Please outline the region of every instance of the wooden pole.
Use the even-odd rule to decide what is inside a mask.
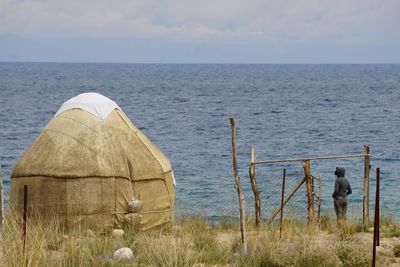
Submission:
[[[286,170],[285,168],[283,172],[282,183],[282,192],[281,201],[280,218],[280,240],[282,236],[283,224],[283,216],[284,200],[285,183],[286,171]]]
[[[247,253],[247,245],[245,233],[245,224],[244,195],[242,189],[238,172],[237,161],[236,139],[236,128],[235,119],[230,117],[230,121],[232,133],[232,156],[233,164],[234,178],[236,186],[235,187],[237,191],[238,195],[239,204],[240,220],[241,239],[243,246],[243,251]]]
[[[0,168],[0,231],[2,230],[4,218],[4,209],[3,202],[4,204],[3,199],[3,188],[2,173]]]
[[[319,226],[320,224],[320,217],[321,209],[321,205],[322,199],[321,201],[322,193],[322,178],[323,177],[319,176],[318,181],[318,206],[317,217],[318,215],[317,220]]]
[[[376,239],[376,245],[379,246],[380,244],[380,168],[377,168],[376,171],[376,199],[375,210],[376,232],[377,232]]]
[[[310,168],[310,161],[308,160],[304,161],[302,163],[304,170],[305,175],[306,187],[308,202],[308,215],[309,223],[311,226],[314,222],[314,191],[312,182],[312,178]]]
[[[282,205],[286,205],[287,203],[290,199],[304,183],[305,182],[305,178],[303,177],[296,185],[287,196],[284,201],[284,204]],[[277,207],[272,211],[270,216],[268,220],[267,219],[267,224],[269,224],[273,221],[276,216],[280,211],[280,209],[281,205],[280,205]]]
[[[376,263],[376,246],[379,246],[379,200],[380,194],[379,190],[380,184],[379,179],[380,181],[380,170],[378,167],[376,170],[376,189],[375,206],[374,225],[373,245],[372,265],[374,267],[375,267]]]
[[[368,145],[365,145],[364,148],[365,152],[364,153],[364,184],[363,189],[364,187],[363,194],[363,225],[368,224],[369,220],[369,183],[370,163],[370,149]]]
[[[299,161],[304,162],[302,161],[319,160],[324,160],[337,159],[356,158],[365,157],[365,154],[357,154],[353,155],[348,155],[328,156],[315,157],[303,158],[295,158],[289,159],[269,160],[257,161],[253,164],[268,164],[286,162],[292,162]]]
[[[28,200],[27,197],[28,189],[27,185],[24,185],[24,200],[23,217],[23,251],[25,255],[26,239],[26,230],[27,226],[26,222],[27,216],[27,204]]]
[[[260,191],[258,190],[255,175],[255,165],[254,163],[255,159],[255,155],[254,148],[252,145],[250,148],[250,162],[249,175],[252,188],[254,194],[255,202],[255,221],[257,228],[260,224],[261,220],[261,214],[260,199],[259,194],[260,196]]]

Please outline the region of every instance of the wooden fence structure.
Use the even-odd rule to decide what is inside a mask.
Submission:
[[[313,224],[315,220],[315,205],[314,201],[315,197],[315,189],[314,181],[318,180],[319,193],[316,199],[321,200],[321,177],[316,177],[311,174],[311,161],[340,159],[357,158],[364,158],[363,194],[363,223],[366,224],[369,220],[369,185],[370,161],[371,155],[369,145],[364,145],[364,153],[360,154],[329,156],[324,156],[301,158],[284,159],[274,160],[262,160],[256,161],[255,156],[255,150],[253,146],[250,149],[250,159],[249,176],[255,200],[255,220],[257,227],[261,222],[261,212],[260,191],[258,190],[255,172],[256,165],[293,162],[301,162],[304,170],[304,176],[294,187],[283,200],[283,205],[285,205],[295,193],[305,182],[307,195],[307,200],[308,220],[309,224]],[[281,210],[281,205],[272,210],[271,214],[267,220],[267,224],[271,223],[272,221]],[[319,202],[317,213],[318,211],[318,220],[319,218],[321,206]]]

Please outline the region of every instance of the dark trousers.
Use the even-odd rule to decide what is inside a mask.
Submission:
[[[334,206],[337,218],[338,221],[342,220],[346,220],[346,215],[347,211],[348,201],[347,197],[339,197],[334,199]]]

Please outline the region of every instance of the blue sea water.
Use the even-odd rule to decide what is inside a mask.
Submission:
[[[177,212],[202,213],[211,217],[237,215],[237,197],[233,184],[229,117],[235,117],[237,121],[237,135],[239,172],[244,187],[248,212],[252,214],[253,196],[248,177],[249,147],[254,144],[258,160],[314,156],[362,153],[364,144],[369,144],[372,152],[371,189],[371,204],[374,197],[375,167],[380,166],[382,171],[382,209],[384,213],[400,217],[399,177],[400,165],[400,65],[201,65],[179,64],[75,64],[53,63],[0,63],[0,158],[4,181],[6,203],[8,199],[12,167],[54,115],[63,102],[79,93],[96,91],[116,101],[132,121],[169,156],[172,162],[177,182]],[[350,201],[356,208],[361,208],[362,191],[363,159],[311,162],[312,173],[323,177],[322,190],[323,210],[330,210],[332,205],[331,196],[334,179],[333,171],[337,165],[345,166],[354,189]],[[301,163],[267,166],[258,165],[256,174],[261,191],[264,218],[268,216],[268,212],[279,200],[282,168],[288,168],[288,190],[302,174]],[[305,203],[304,192],[299,192],[294,201]]]

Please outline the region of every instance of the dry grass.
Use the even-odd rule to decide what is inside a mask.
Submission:
[[[345,225],[339,227],[329,218],[324,218],[320,227],[307,225],[301,222],[290,220],[285,221],[283,237],[279,239],[278,226],[262,226],[259,230],[249,224],[248,241],[248,251],[244,252],[241,246],[238,225],[234,220],[226,221],[213,225],[203,217],[184,216],[177,220],[177,224],[173,229],[144,232],[128,231],[119,239],[111,238],[110,233],[95,234],[90,231],[80,231],[64,233],[55,220],[45,225],[41,224],[39,219],[30,219],[28,225],[26,250],[23,252],[21,220],[14,212],[6,215],[5,225],[0,237],[0,266],[164,266],[326,266],[370,266],[372,252],[372,233],[364,233],[367,229],[358,221],[350,221]],[[394,220],[386,218],[382,220],[382,242],[390,245],[378,254],[378,266],[387,266],[393,263],[397,264],[395,256],[399,255],[400,241],[396,238],[399,227]],[[112,252],[121,247],[130,247],[136,258],[131,262],[115,262],[111,260]]]

